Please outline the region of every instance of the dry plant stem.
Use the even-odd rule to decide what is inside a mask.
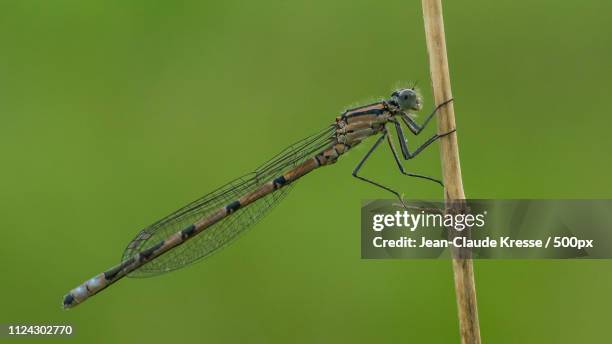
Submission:
[[[430,74],[435,102],[437,104],[452,98],[444,29],[441,0],[422,0],[422,4],[430,68]],[[453,257],[453,269],[459,319],[461,340],[464,344],[480,343],[480,333],[474,277],[472,260]],[[457,140],[457,132],[440,139],[442,172],[445,188],[445,199],[447,207],[457,204],[456,200],[464,200],[465,196],[462,181]],[[438,116],[438,133],[445,133],[456,128],[453,102],[442,108]]]

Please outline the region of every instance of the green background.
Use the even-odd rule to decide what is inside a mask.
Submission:
[[[139,229],[231,179],[253,169],[287,145],[331,123],[344,108],[387,96],[395,86],[418,79],[427,108],[432,107],[420,1],[48,1],[0,0],[0,209],[1,246],[0,323],[30,323],[73,324],[76,335],[69,340],[89,343],[141,341],[170,343],[174,340],[269,343],[390,342],[459,342],[451,264],[446,260],[365,261],[360,259],[360,201],[389,195],[351,177],[350,172],[367,149],[367,144],[354,149],[335,166],[316,171],[300,182],[282,204],[239,241],[202,263],[155,279],[126,279],[75,309],[64,312],[60,306],[63,294],[84,280],[117,263],[126,244]],[[465,189],[471,198],[610,198],[612,193],[610,149],[612,145],[610,92],[612,39],[612,2],[600,0],[566,1],[478,1],[445,1],[446,28]],[[601,342],[610,338],[611,261],[522,261],[477,261],[475,265],[482,336],[485,343]],[[439,186],[400,176],[388,151],[384,149],[365,166],[363,173],[402,190],[409,199],[441,198]],[[414,171],[440,176],[439,158],[436,146],[408,165]],[[412,142],[421,142],[434,132],[432,128]]]

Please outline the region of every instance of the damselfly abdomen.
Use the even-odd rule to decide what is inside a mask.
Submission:
[[[388,131],[387,125],[391,124],[398,136],[402,157],[406,160],[413,158],[434,141],[453,132],[434,135],[411,153],[400,121],[415,135],[419,134],[445,102],[436,107],[421,126],[416,123],[409,112],[421,110],[421,98],[412,87],[394,92],[389,99],[345,111],[334,124],[317,133],[290,146],[251,173],[234,180],[173,213],[139,232],[126,248],[120,264],[88,280],[68,293],[64,298],[63,304],[66,309],[77,305],[125,276],[150,276],[178,269],[209,255],[230,242],[261,218],[287,194],[293,182],[317,168],[335,163],[339,157],[369,137],[378,136],[377,140],[353,171],[354,177],[389,191],[401,199],[399,192],[357,174],[360,169],[382,141],[386,139],[401,173],[409,176],[427,179],[442,184],[438,180],[425,176],[406,172]]]

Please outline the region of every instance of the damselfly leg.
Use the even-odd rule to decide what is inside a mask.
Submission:
[[[408,148],[407,140],[403,132],[401,125],[395,120],[394,123],[400,144],[402,154],[405,160],[411,159],[415,157],[428,146],[435,141],[440,138],[448,135],[456,131],[456,128],[450,131],[442,134],[436,134],[431,137],[425,142],[420,146],[415,149],[414,152],[410,152]]]
[[[408,147],[408,141],[399,122],[393,120],[400,145],[402,155],[406,161],[415,157],[423,150],[432,143],[438,139],[447,135],[455,131],[455,129],[449,132],[441,134],[437,134],[433,136],[411,153]],[[450,99],[435,107],[431,114],[426,119],[422,126],[420,125],[407,115],[403,113],[401,117],[406,125],[415,136],[419,134],[427,125],[440,108],[454,100]],[[437,183],[443,186],[443,183],[438,179],[423,175],[406,172],[399,158],[396,150],[391,139],[388,138],[389,145],[401,173],[408,176],[426,179]]]
[[[443,182],[439,180],[432,177],[427,176],[408,172],[405,169],[400,159],[399,158],[397,151],[391,138],[388,135],[387,140],[395,161],[401,173],[407,176],[425,179],[428,180],[435,182],[443,186]]]
[[[413,120],[410,116],[403,112],[400,117],[401,117],[403,121],[409,129],[414,135],[417,135],[423,130],[442,107],[453,101],[452,97],[451,99],[447,100],[436,106],[432,112],[427,117],[422,125],[420,125]]]
[[[358,173],[364,164],[384,139],[388,136],[388,132],[385,130],[382,135],[379,136],[377,140],[374,144],[358,164],[355,168],[352,173],[353,176],[358,179],[376,186],[394,194],[405,206],[402,196],[396,191],[379,183],[367,178],[358,175]]]

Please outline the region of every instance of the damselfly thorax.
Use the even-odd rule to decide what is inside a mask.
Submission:
[[[335,163],[340,156],[366,139],[371,136],[379,134],[385,129],[385,126],[394,115],[391,111],[391,107],[386,102],[382,101],[376,103],[349,109],[336,118],[335,129],[335,139],[328,149],[315,156],[323,164],[328,164]]]
[[[439,180],[422,175],[407,172],[389,135],[388,125],[395,130],[399,140],[402,160],[412,159],[431,143],[440,138],[451,133],[435,134],[411,153],[400,122],[415,135],[419,134],[444,103],[435,108],[421,126],[415,122],[408,112],[421,110],[421,100],[414,89],[402,89],[393,93],[389,99],[345,111],[334,124],[315,134],[291,145],[252,172],[236,179],[141,230],[125,249],[121,263],[110,269],[91,278],[69,292],[63,302],[65,308],[73,307],[127,275],[136,277],[151,276],[182,268],[219,250],[259,220],[285,196],[295,181],[319,167],[335,163],[344,153],[372,136],[378,138],[353,170],[352,176],[392,193],[403,201],[400,192],[358,174],[366,161],[386,138],[399,170],[404,175],[426,179],[442,184]]]

